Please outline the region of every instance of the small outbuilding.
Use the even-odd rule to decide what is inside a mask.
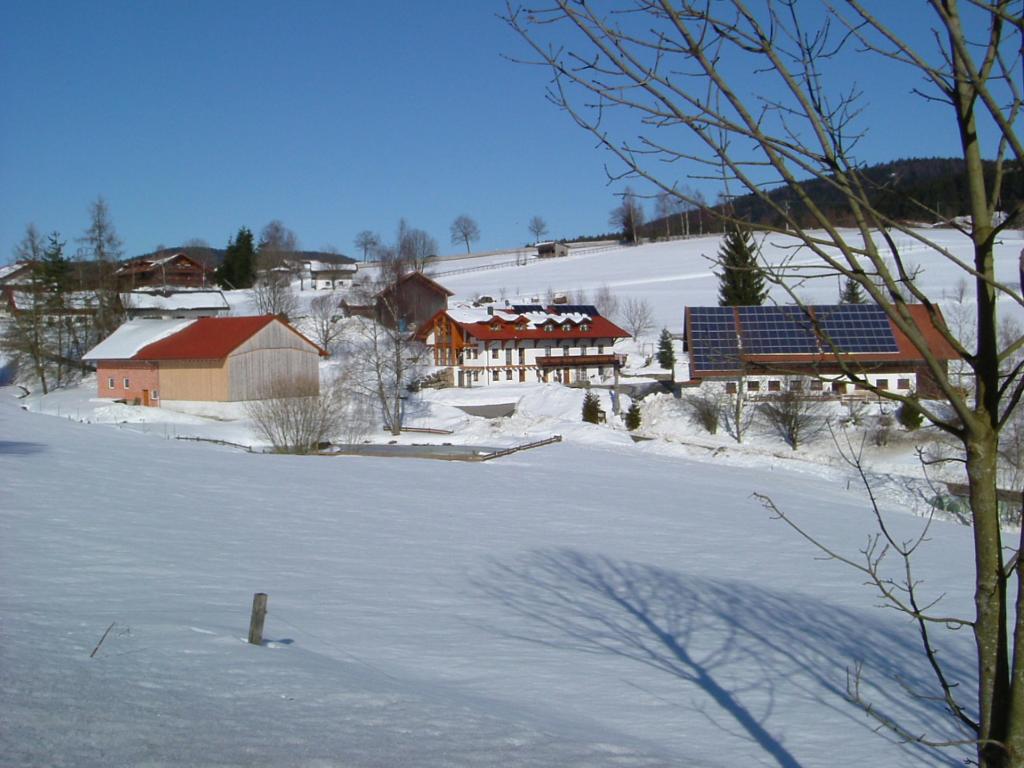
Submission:
[[[270,315],[246,317],[212,317],[189,320],[143,319],[128,321],[82,358],[97,365],[97,393],[100,398],[123,399],[134,404],[157,406],[163,400],[206,401],[244,401],[276,396],[316,395],[319,391],[319,358],[329,354],[279,318]]]

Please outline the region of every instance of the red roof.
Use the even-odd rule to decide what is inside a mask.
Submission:
[[[223,359],[258,332],[279,318],[272,315],[261,316],[200,318],[176,334],[148,345],[139,350],[132,359],[141,360]],[[290,330],[316,348],[323,356],[327,353],[286,324],[282,323]]]

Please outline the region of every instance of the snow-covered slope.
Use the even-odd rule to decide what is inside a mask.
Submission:
[[[7,396],[0,398],[0,622],[0,763],[7,765],[714,766],[952,765],[955,757],[892,743],[844,697],[848,670],[863,663],[864,692],[879,708],[940,739],[953,733],[936,705],[906,694],[892,676],[919,690],[931,683],[912,624],[883,609],[855,574],[815,553],[751,499],[751,490],[764,490],[822,540],[854,555],[871,529],[862,494],[836,479],[769,466],[742,467],[659,456],[638,447],[563,443],[485,464],[254,455],[24,412]],[[966,612],[971,600],[969,531],[938,523],[917,563],[928,596],[945,593],[944,612]],[[938,646],[954,678],[970,680],[971,649],[967,631],[943,635]],[[270,595],[264,648],[244,644],[251,595],[260,590]],[[921,521],[898,515],[897,536],[913,536]],[[109,625],[114,625],[93,658],[89,656]]]

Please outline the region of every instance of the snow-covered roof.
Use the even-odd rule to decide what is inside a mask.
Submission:
[[[529,329],[540,328],[547,322],[553,322],[559,324],[567,321],[577,325],[582,322],[588,321],[593,319],[591,315],[576,312],[572,313],[564,313],[541,311],[533,311],[517,313],[497,308],[489,309],[485,307],[463,307],[448,309],[448,315],[454,321],[461,324],[481,323],[490,321],[497,318],[506,322],[513,322],[520,318],[524,318]]]
[[[314,260],[303,262],[311,273],[322,272],[356,272],[359,267],[355,264],[332,263]]]
[[[25,262],[16,262],[12,264],[0,266],[0,281],[4,280],[15,275],[20,271],[27,269],[30,265]]]
[[[221,290],[207,290],[205,291],[187,291],[175,292],[168,295],[143,291],[138,291],[122,294],[122,304],[130,309],[147,310],[195,310],[206,309],[229,310],[229,305]]]
[[[130,359],[143,347],[177,333],[197,321],[193,319],[184,320],[179,319],[137,319],[124,323],[109,336],[83,355],[83,360],[105,360]]]

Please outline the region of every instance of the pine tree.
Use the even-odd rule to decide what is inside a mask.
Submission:
[[[255,279],[256,251],[252,232],[247,227],[241,227],[233,241],[229,242],[222,264],[217,269],[216,276],[218,283],[223,287],[234,289],[242,289],[251,287]]]
[[[628,430],[633,431],[637,429],[641,426],[641,415],[639,402],[634,400],[627,411],[625,417],[625,424]]]
[[[719,306],[738,306],[761,305],[767,296],[763,274],[756,261],[755,245],[750,231],[742,228],[732,228],[726,233],[719,251],[719,261],[723,269],[719,275],[720,285]]]
[[[582,413],[582,420],[588,422],[596,424],[600,421],[600,403],[596,394],[588,390],[583,398]]]
[[[840,304],[865,304],[866,300],[862,290],[860,284],[851,278],[847,278],[840,295]]]
[[[671,334],[667,328],[663,328],[659,340],[659,346],[657,354],[657,359],[661,367],[666,370],[673,371],[676,360],[673,347],[673,340]]]

